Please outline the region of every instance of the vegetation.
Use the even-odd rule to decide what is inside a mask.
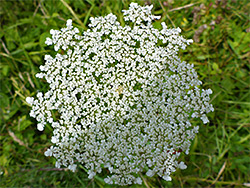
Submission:
[[[193,38],[195,42],[181,53],[182,60],[193,63],[205,87],[213,90],[211,102],[216,110],[208,115],[210,123],[206,125],[200,125],[200,132],[193,141],[190,154],[181,156],[188,166],[186,170],[179,170],[174,173],[172,182],[167,182],[157,177],[149,178],[143,175],[143,185],[134,185],[130,187],[200,187],[211,186],[220,187],[224,186],[233,187],[250,186],[250,37],[250,2],[246,0],[198,0],[176,1],[171,0],[159,1],[136,1],[140,4],[154,4],[154,14],[162,16],[161,20],[154,23],[155,27],[160,27],[160,22],[164,20],[169,27],[180,27],[185,38]],[[26,97],[35,95],[38,91],[45,91],[48,85],[34,76],[39,70],[39,66],[43,64],[44,54],[52,54],[52,48],[45,45],[45,39],[50,36],[49,30],[63,28],[67,19],[73,19],[73,24],[83,30],[87,29],[89,18],[108,14],[112,12],[122,22],[122,10],[128,8],[130,1],[106,0],[102,1],[88,0],[51,0],[47,1],[37,0],[15,1],[1,0],[0,19],[1,24],[0,33],[0,130],[0,187],[119,187],[105,184],[103,179],[108,172],[104,171],[100,176],[96,176],[91,180],[87,179],[87,174],[83,167],[79,165],[76,174],[62,168],[54,168],[55,159],[45,157],[44,152],[51,144],[50,140],[52,133],[51,129],[46,128],[43,132],[37,130],[35,120],[29,116],[30,108],[25,100]],[[201,122],[193,121],[194,125]]]

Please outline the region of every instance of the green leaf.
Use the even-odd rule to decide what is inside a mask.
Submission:
[[[2,93],[0,93],[0,107],[3,108],[10,106],[9,105],[9,98],[6,94]]]
[[[29,145],[32,145],[34,142],[34,137],[33,139],[34,133],[35,132],[31,132],[27,134],[27,137]]]
[[[242,78],[248,75],[247,74],[247,73],[245,69],[242,69],[236,72],[236,77],[238,78]]]
[[[39,44],[36,42],[29,42],[25,44],[22,46],[26,49],[30,50],[32,48],[37,46]]]
[[[57,17],[60,15],[57,13],[53,13],[52,16],[52,18]]]
[[[10,113],[6,116],[6,120],[10,119],[13,115],[14,116],[19,109],[16,105],[12,105],[10,111]]]
[[[7,44],[6,42],[8,50],[11,51],[15,49],[16,49],[16,47],[15,43],[11,40],[7,40]]]
[[[153,24],[154,28],[159,29],[161,29],[162,28],[161,23],[162,22],[153,22]]]
[[[46,134],[43,134],[40,136],[41,140],[47,140],[47,138]]]
[[[232,89],[236,88],[235,87],[235,85],[233,81],[231,81],[233,80],[228,77],[227,77],[223,79],[221,83],[221,84],[223,87],[224,88],[229,92],[232,92]]]
[[[2,155],[1,157],[0,155],[0,166],[5,166],[6,165],[8,161],[6,157],[4,156],[6,155]]]
[[[43,33],[42,33],[39,39],[39,43],[41,47],[47,46],[45,43],[47,37],[51,38],[49,37],[51,37],[50,33],[46,32],[45,32]]]
[[[86,0],[89,4],[93,6],[94,4],[95,6],[95,0]]]
[[[213,69],[216,71],[219,69],[218,63],[217,65],[215,62],[212,64]]]
[[[248,171],[248,167],[245,166],[247,165],[240,164],[238,165],[237,165],[239,170],[242,172],[247,172]]]
[[[2,70],[3,75],[6,76],[8,75],[10,67],[7,65],[5,65]]]
[[[26,115],[25,115],[20,119],[25,119],[21,121],[19,130],[22,131],[24,130],[32,124],[33,123],[29,120],[24,120],[26,119]]]
[[[32,61],[35,62],[40,63],[41,61],[41,57],[37,55],[33,56],[31,56]]]

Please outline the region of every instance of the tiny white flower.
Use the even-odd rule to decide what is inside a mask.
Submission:
[[[34,101],[34,98],[32,97],[28,97],[27,96],[26,101],[28,104],[32,105]]]
[[[208,94],[212,94],[213,93],[211,89],[208,89],[207,92]]]
[[[51,149],[47,149],[44,154],[44,155],[48,157],[48,156],[52,156],[53,153]]]
[[[44,129],[44,125],[42,123],[38,123],[37,125],[37,129],[40,131],[43,131]]]
[[[53,143],[57,143],[58,141],[58,140],[54,135],[51,139],[52,144]]]
[[[60,168],[61,166],[60,162],[56,161],[55,166],[56,168]]]
[[[209,121],[206,115],[203,114],[201,117],[201,121],[202,120],[204,124],[208,123]]]
[[[162,178],[167,181],[172,181],[172,178],[170,176],[166,175],[165,174]]]
[[[151,170],[148,170],[146,174],[147,176],[152,177],[153,177],[155,173]]]
[[[43,78],[44,76],[44,74],[42,73],[37,73],[36,76],[38,78]]]
[[[136,184],[140,184],[141,186],[142,182],[142,179],[139,177],[137,177],[135,181]]]
[[[104,179],[105,183],[109,184],[113,184],[113,182],[111,178],[109,177],[108,177]]]
[[[91,179],[97,174],[94,172],[90,172],[88,178]]]
[[[38,92],[37,95],[38,98],[42,98],[43,97],[43,93],[42,92]]]
[[[182,169],[186,169],[187,167],[184,162],[180,162],[179,164],[179,168]]]
[[[73,172],[77,171],[76,170],[77,165],[75,164],[71,164],[73,165],[69,165],[68,168],[70,170]]]
[[[45,44],[50,45],[54,44],[53,43],[53,40],[52,39],[47,37],[45,43]]]
[[[70,19],[68,20],[67,21],[66,27],[67,26],[68,27],[72,26],[72,20]]]

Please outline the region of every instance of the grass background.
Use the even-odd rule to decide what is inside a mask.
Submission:
[[[213,92],[211,102],[214,106],[215,112],[209,114],[210,123],[203,126],[199,120],[193,124],[200,124],[200,132],[193,141],[190,154],[181,156],[188,166],[186,170],[178,170],[172,175],[173,182],[167,182],[158,177],[149,178],[143,175],[143,186],[134,185],[130,187],[225,187],[250,187],[250,67],[250,4],[248,0],[183,0],[149,1],[135,1],[141,4],[154,4],[154,14],[162,16],[161,20],[155,23],[155,27],[159,27],[161,21],[165,21],[169,27],[180,27],[185,38],[192,38],[196,41],[184,51],[180,53],[181,59],[194,64],[204,88],[211,88]],[[106,175],[106,171],[91,180],[87,179],[87,175],[82,166],[78,167],[77,173],[73,173],[64,169],[58,169],[54,168],[55,159],[44,157],[44,151],[51,145],[50,138],[52,134],[51,128],[39,133],[36,128],[36,121],[29,117],[30,108],[25,101],[26,97],[35,95],[38,90],[45,92],[47,85],[35,76],[43,62],[44,55],[52,53],[52,47],[46,47],[44,43],[49,34],[50,29],[58,29],[65,26],[66,20],[72,18],[74,25],[82,30],[86,29],[90,17],[101,16],[112,12],[118,16],[118,20],[122,20],[121,10],[128,8],[130,1],[64,0],[34,0],[16,1],[0,0],[0,86],[0,187],[119,187],[105,184],[103,180]]]

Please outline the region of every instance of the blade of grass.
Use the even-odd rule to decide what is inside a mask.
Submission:
[[[78,181],[79,183],[80,181],[80,183],[83,187],[87,187],[86,186],[80,178],[76,175],[75,176]]]
[[[220,170],[216,178],[212,183],[212,184],[207,187],[209,188],[215,184],[218,180],[221,175],[225,169],[227,162],[225,161]]]
[[[195,5],[195,4],[199,4],[197,3],[190,3],[192,4],[188,4],[181,7],[174,8],[169,10],[168,12],[170,12],[183,9],[189,8]]]
[[[61,1],[65,7],[69,10],[78,23],[85,29],[86,29],[86,27],[81,21],[70,6],[63,0],[61,0]]]
[[[170,21],[172,25],[176,28],[176,27],[173,21],[168,14],[161,1],[160,0],[158,1],[160,5],[164,12],[164,13]]]
[[[29,64],[25,62],[18,59],[14,58],[11,56],[7,54],[0,52],[0,56],[3,56],[15,61],[19,62],[26,66],[30,65]]]
[[[90,8],[85,17],[84,21],[83,25],[84,24],[85,27],[86,25],[88,20],[91,12],[92,10],[95,6],[95,4],[92,4],[91,8]]]
[[[238,144],[241,144],[249,139],[250,139],[250,135],[249,133],[246,137],[242,137],[240,141],[239,140]]]
[[[234,186],[232,185],[238,186],[242,186],[243,184],[239,182],[231,181],[218,181],[214,184],[217,184],[221,186],[224,185],[229,185]],[[213,183],[214,180],[209,180],[204,178],[190,177],[184,177],[186,178],[182,178],[186,181],[197,181],[204,182]]]
[[[18,30],[16,30],[18,38],[19,38],[20,46],[23,50],[23,52],[28,62],[31,69],[31,74],[32,72],[33,79],[36,85],[39,89],[41,88],[40,84],[37,80],[35,76],[36,71],[35,70],[34,66],[31,59],[30,58],[27,52],[24,47],[22,40],[19,34]]]

